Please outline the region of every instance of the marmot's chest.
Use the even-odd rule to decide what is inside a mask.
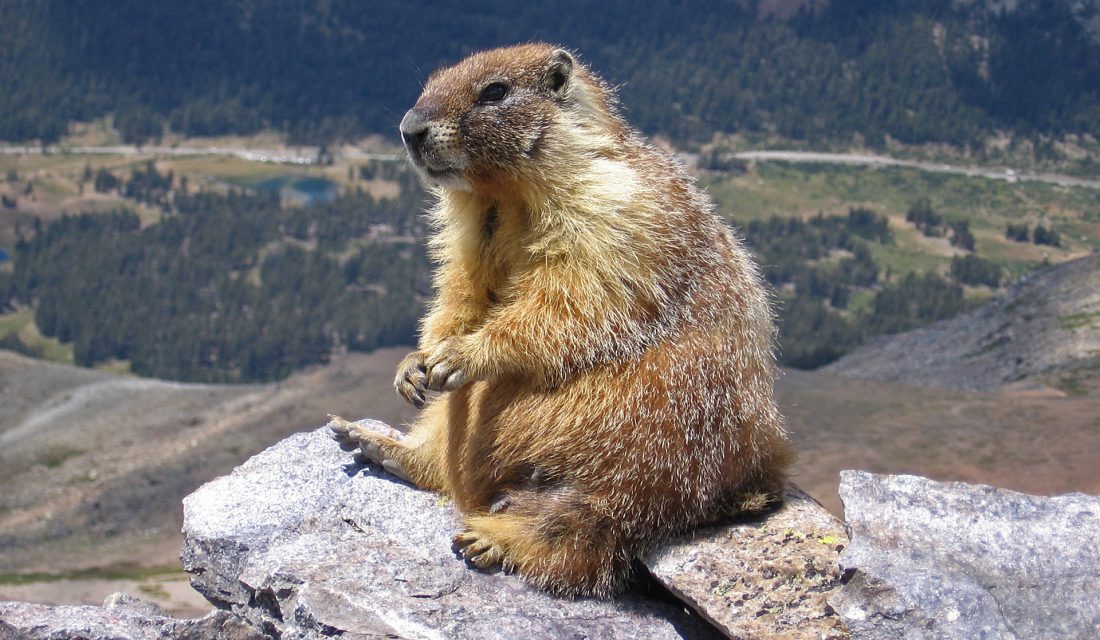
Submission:
[[[492,306],[502,303],[509,297],[512,281],[523,268],[525,257],[524,245],[528,240],[528,231],[520,220],[516,220],[514,216],[501,213],[496,206],[490,206],[482,215],[477,231],[477,247],[469,263],[472,267],[470,275],[475,287],[483,289],[488,303]]]

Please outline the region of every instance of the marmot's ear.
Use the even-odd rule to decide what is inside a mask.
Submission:
[[[545,87],[553,93],[560,94],[564,91],[572,74],[574,65],[574,59],[570,53],[564,50],[559,49],[554,51],[550,58],[550,62],[543,76],[542,81]]]

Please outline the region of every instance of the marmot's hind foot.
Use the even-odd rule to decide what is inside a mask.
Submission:
[[[465,520],[468,530],[454,538],[455,547],[472,565],[480,567],[491,566],[498,558],[503,569],[521,574],[528,583],[562,597],[608,597],[620,591],[630,571],[630,563],[635,550],[623,537],[621,531],[595,513],[581,500],[568,500],[571,489],[564,489],[552,500],[536,491],[515,493],[509,513],[468,515]]]
[[[485,534],[472,531],[467,531],[457,535],[453,539],[453,547],[466,561],[482,570],[488,571],[498,568],[510,574],[514,569],[514,565],[506,556],[504,550]]]
[[[340,417],[330,415],[331,420],[328,425],[337,441],[343,446],[351,448],[358,446],[362,460],[377,464],[391,474],[406,482],[415,484],[402,463],[397,457],[397,451],[408,448],[399,441],[376,430],[346,420]]]

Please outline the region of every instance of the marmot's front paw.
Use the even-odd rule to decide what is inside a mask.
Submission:
[[[427,388],[436,391],[449,391],[459,388],[469,380],[469,366],[467,361],[458,349],[458,339],[450,338],[439,345],[428,354],[424,362],[427,376]]]
[[[406,356],[397,367],[397,372],[394,384],[396,390],[406,401],[412,404],[417,408],[422,408],[425,402],[425,395],[428,379],[425,352],[415,351]]]

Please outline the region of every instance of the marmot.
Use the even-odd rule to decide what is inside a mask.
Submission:
[[[650,145],[620,117],[613,90],[566,51],[543,43],[484,51],[431,75],[420,98],[399,126],[412,163],[436,187],[430,248],[438,265],[435,299],[422,323],[420,346],[400,364],[395,383],[400,395],[420,407],[427,389],[446,392],[426,405],[403,444],[337,419],[334,429],[371,459],[418,486],[452,496],[467,529],[455,537],[456,550],[477,567],[519,571],[529,582],[559,595],[607,597],[622,589],[634,558],[668,536],[731,513],[759,509],[782,496],[785,468],[793,458],[773,396],[775,328],[767,294],[749,253],[729,231],[677,161]]]

